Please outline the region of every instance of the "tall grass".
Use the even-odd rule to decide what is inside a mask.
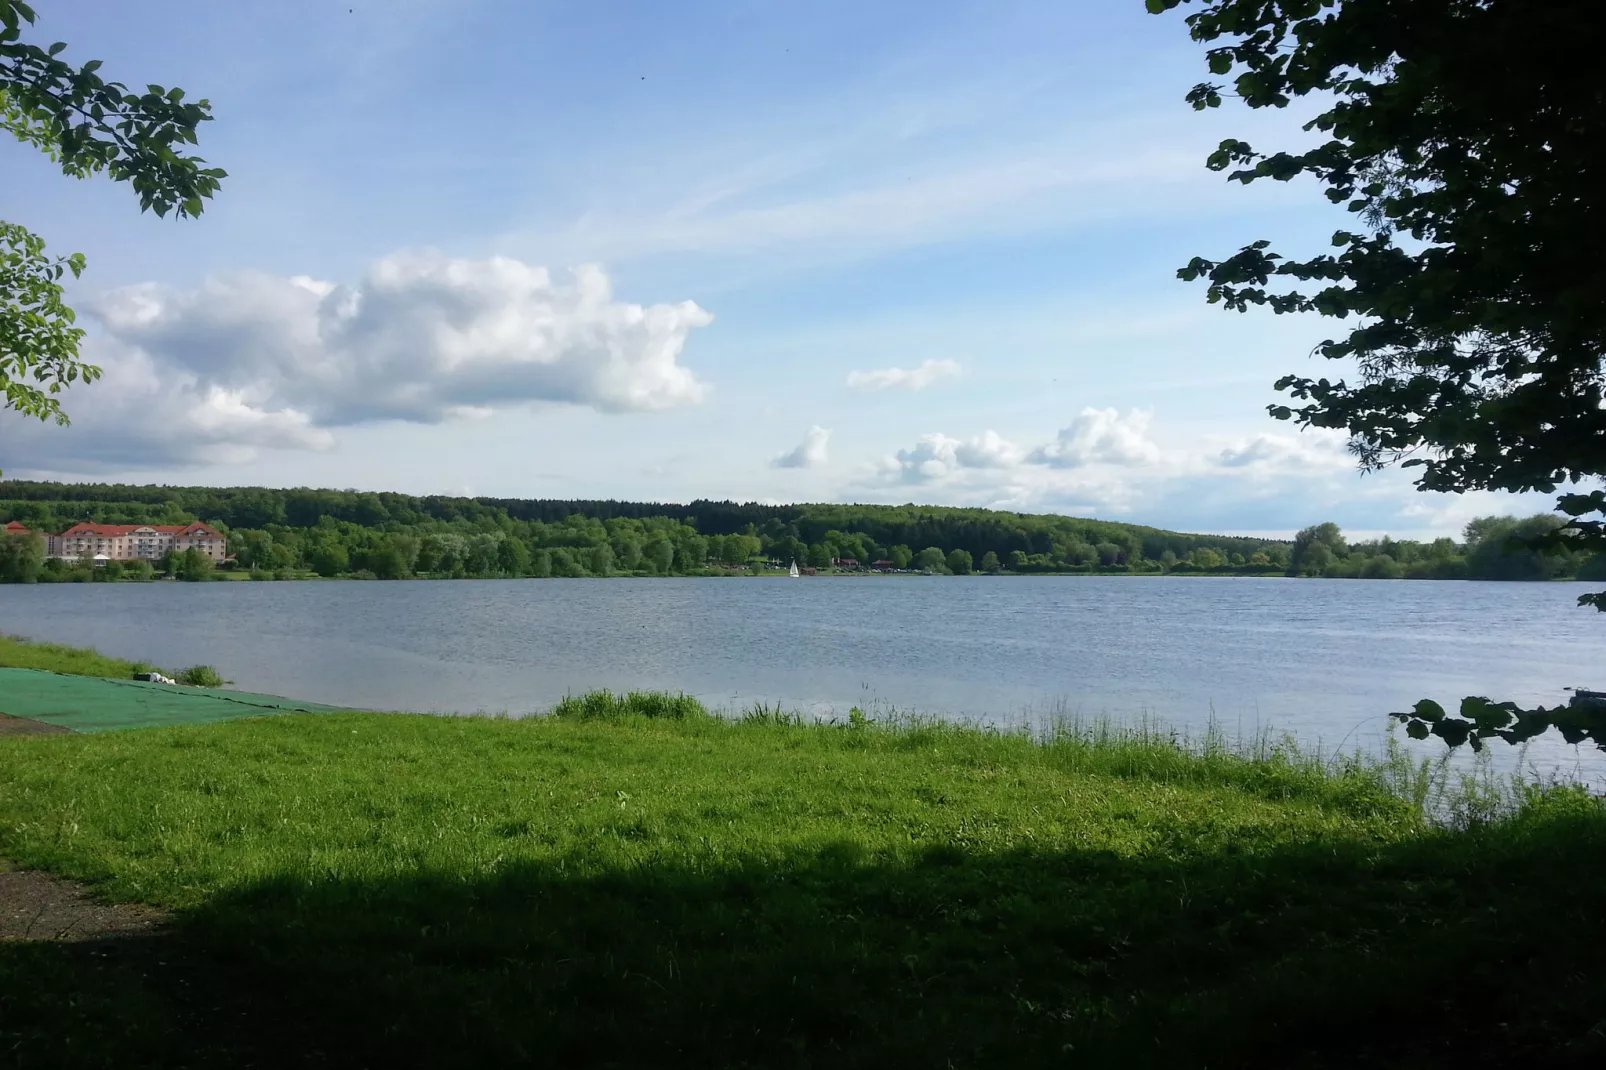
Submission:
[[[558,718],[578,720],[619,720],[633,717],[670,720],[711,719],[712,715],[700,702],[691,696],[657,691],[634,691],[620,694],[605,690],[594,690],[578,696],[567,696],[552,708],[550,715]]]
[[[200,665],[176,671],[162,670],[148,662],[109,657],[93,649],[31,640],[20,636],[0,635],[0,668],[27,668],[64,674],[113,679],[133,679],[136,674],[161,672],[183,685],[216,688],[224,687],[229,682],[212,666]]]
[[[1379,813],[1403,808],[1436,826],[1463,829],[1514,815],[1539,791],[1567,786],[1525,775],[1496,773],[1486,753],[1470,769],[1454,765],[1448,756],[1437,759],[1414,757],[1391,731],[1380,754],[1357,751],[1329,754],[1300,743],[1294,736],[1265,730],[1239,738],[1214,722],[1195,735],[1147,718],[1134,722],[1084,718],[1060,712],[1039,725],[994,726],[977,721],[959,721],[888,707],[871,716],[855,706],[847,718],[817,719],[778,703],[756,702],[734,711],[713,711],[685,693],[597,691],[567,697],[551,710],[551,716],[571,720],[623,720],[638,718],[695,723],[701,732],[779,730],[806,747],[808,741],[832,739],[849,746],[864,746],[873,735],[877,745],[908,752],[977,749],[1041,761],[1071,776],[1139,779],[1175,786],[1231,786],[1270,800],[1318,800],[1356,811]]]
[[[73,675],[121,679],[131,679],[135,673],[153,671],[154,667],[148,663],[109,657],[91,649],[73,647],[54,643],[36,642],[20,636],[0,635],[0,667],[30,668]]]
[[[228,683],[214,667],[206,665],[197,665],[179,671],[174,676],[178,683],[184,685],[211,688],[222,688]]]

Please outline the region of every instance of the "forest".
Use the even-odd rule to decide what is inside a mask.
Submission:
[[[1430,543],[1388,539],[1350,542],[1332,522],[1306,527],[1292,541],[1175,532],[1144,526],[1068,516],[914,505],[804,504],[778,505],[699,500],[688,504],[419,496],[346,490],[184,487],[0,481],[0,525],[15,520],[36,533],[60,532],[78,522],[172,524],[205,521],[228,535],[230,559],[217,568],[197,552],[157,562],[101,565],[48,558],[38,535],[12,535],[0,542],[0,582],[138,580],[165,574],[194,580],[234,573],[258,579],[365,578],[555,577],[749,574],[795,562],[818,571],[854,571],[875,567],[938,573],[1186,573],[1381,578],[1538,580],[1606,577],[1606,560],[1563,550],[1541,554],[1522,543],[1562,525],[1559,516],[1485,517],[1468,524],[1460,541],[1443,537]]]

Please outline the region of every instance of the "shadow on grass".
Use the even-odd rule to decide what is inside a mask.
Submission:
[[[277,880],[242,888],[183,918],[166,945],[92,954],[82,945],[0,944],[0,1039],[21,1065],[660,1066],[887,1066],[1596,1065],[1606,1050],[1606,817],[1577,799],[1557,799],[1505,825],[1396,846],[1138,861],[1097,853],[970,854],[950,847],[898,859],[869,858],[843,843],[802,856],[596,873],[583,858],[552,866],[511,866],[480,880],[425,873],[385,881]]]

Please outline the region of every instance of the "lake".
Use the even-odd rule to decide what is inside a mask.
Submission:
[[[1197,578],[1043,577],[889,577],[885,578],[659,579],[56,585],[0,586],[0,631],[79,645],[170,667],[212,663],[240,688],[368,709],[524,713],[544,710],[566,694],[599,687],[683,690],[727,711],[773,702],[820,717],[844,717],[851,706],[1016,724],[1059,714],[1159,721],[1192,731],[1214,720],[1230,732],[1285,731],[1326,747],[1379,745],[1388,713],[1428,696],[1448,704],[1469,693],[1556,705],[1567,686],[1606,687],[1606,616],[1575,606],[1575,598],[1599,585]],[[1598,755],[1550,741],[1529,754],[1538,765],[1599,776],[1606,768]]]

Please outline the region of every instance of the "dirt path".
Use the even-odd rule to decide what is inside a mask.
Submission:
[[[107,904],[98,902],[74,883],[39,872],[13,869],[0,861],[0,940],[45,941],[82,941],[150,934],[163,927],[168,919],[160,910],[137,904]]]
[[[349,1050],[353,1038],[317,1033],[301,1008],[286,1002],[284,990],[235,957],[219,958],[160,910],[146,905],[100,903],[78,883],[35,871],[15,869],[0,860],[0,1053],[0,1066],[105,1066],[160,1067],[164,1070],[277,1070],[281,1068],[364,1068],[371,1064]]]
[[[0,712],[0,736],[6,736],[36,734],[61,734],[68,733],[70,729],[25,718],[16,717]]]

